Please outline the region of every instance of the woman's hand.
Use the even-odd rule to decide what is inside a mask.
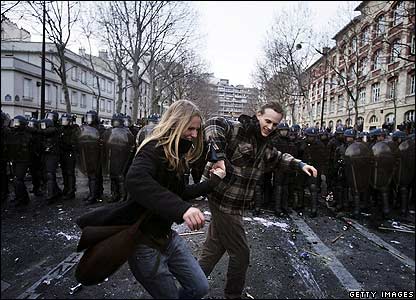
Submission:
[[[183,219],[186,223],[189,228],[193,231],[194,230],[198,230],[204,226],[205,220],[204,216],[201,211],[197,208],[193,207],[191,207],[183,214]]]
[[[302,167],[302,171],[306,173],[306,174],[310,176],[313,175],[313,177],[317,177],[317,173],[318,173],[316,169],[313,166],[306,164]]]
[[[213,173],[222,179],[223,178],[225,177],[226,173],[225,167],[225,163],[224,160],[220,160],[213,164],[212,169],[211,167],[210,173]]]

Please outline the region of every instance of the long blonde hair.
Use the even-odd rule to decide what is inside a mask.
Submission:
[[[149,137],[145,138],[139,147],[136,153],[137,154],[144,145],[151,141],[156,140],[158,141],[157,145],[163,147],[166,158],[168,161],[170,169],[181,173],[184,172],[189,163],[191,163],[198,159],[202,153],[203,149],[203,141],[202,130],[199,130],[196,139],[193,140],[193,147],[186,153],[184,162],[179,156],[179,144],[182,134],[188,127],[193,117],[198,116],[201,120],[202,124],[202,116],[197,106],[193,103],[187,100],[178,100],[172,104],[162,117],[160,123],[155,126]]]

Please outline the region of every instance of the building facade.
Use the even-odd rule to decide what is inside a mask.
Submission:
[[[361,13],[333,37],[336,44],[333,48],[321,51],[322,57],[311,66],[306,72],[309,77],[309,85],[308,99],[298,99],[295,111],[296,119],[301,125],[321,127],[321,119],[324,127],[330,127],[333,131],[339,123],[350,127],[356,124],[358,129],[367,131],[385,124],[394,124],[396,129],[403,121],[415,121],[415,36],[414,29],[415,23],[414,2],[408,1],[364,1],[355,9]]]
[[[257,99],[258,94],[254,88],[248,88],[243,85],[230,85],[228,79],[218,79],[211,75],[210,82],[212,86],[212,90],[213,94],[217,97],[219,106],[218,115],[221,116],[236,119],[242,114],[249,114],[253,113],[252,103],[257,101],[252,99]]]
[[[83,117],[88,110],[96,110],[102,122],[109,124],[112,116],[116,111],[116,101],[120,100],[120,112],[131,116],[132,111],[133,95],[131,85],[128,81],[126,71],[122,75],[120,85],[117,79],[112,63],[104,51],[100,51],[98,57],[87,55],[84,49],[80,48],[77,54],[66,48],[66,57],[67,83],[72,113],[77,116],[77,123],[81,123]],[[41,96],[41,58],[42,42],[30,42],[30,33],[23,29],[19,29],[15,24],[7,20],[2,25],[2,34],[1,51],[1,109],[12,118],[17,115],[40,118]],[[67,110],[61,79],[53,69],[52,61],[58,61],[57,52],[54,43],[46,43],[46,60],[45,111],[56,110],[61,114],[68,111]],[[145,107],[150,106],[148,96],[148,84],[144,79],[141,88],[141,101],[139,107],[138,118],[145,116]],[[97,97],[99,101],[97,108]]]

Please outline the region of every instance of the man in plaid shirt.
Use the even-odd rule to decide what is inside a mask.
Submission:
[[[317,170],[312,166],[308,165],[286,153],[282,153],[272,145],[270,137],[283,117],[284,112],[280,104],[276,102],[271,102],[262,106],[255,116],[251,117],[244,115],[240,116],[239,122],[233,122],[220,117],[211,118],[206,123],[204,133],[207,141],[214,141],[217,147],[217,154],[219,161],[215,163],[208,163],[205,169],[204,177],[208,177],[209,170],[219,168],[227,172],[225,178],[215,187],[213,192],[208,195],[210,211],[212,215],[206,239],[199,262],[207,277],[227,250],[230,257],[224,294],[226,299],[240,299],[244,287],[246,273],[249,263],[249,249],[243,223],[243,217],[245,209],[254,207],[254,192],[256,183],[265,172],[278,168],[301,169],[310,176],[317,177]]]

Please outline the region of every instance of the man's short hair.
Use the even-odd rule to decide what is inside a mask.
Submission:
[[[262,114],[264,114],[266,109],[270,108],[271,109],[278,113],[282,114],[283,116],[285,113],[285,112],[283,108],[280,103],[273,101],[271,101],[261,106],[258,112],[259,112]]]

